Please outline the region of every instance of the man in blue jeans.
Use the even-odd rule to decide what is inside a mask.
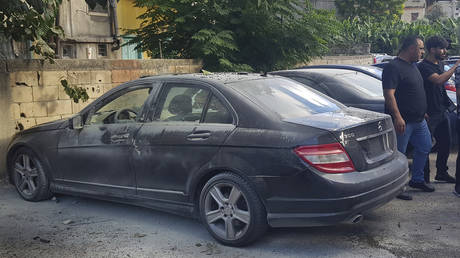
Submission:
[[[414,36],[409,36],[403,42],[398,57],[389,62],[384,69],[382,77],[382,83],[385,101],[385,112],[392,116],[397,138],[397,147],[400,152],[405,153],[409,142],[414,146],[412,173],[412,177],[409,183],[410,187],[417,188],[427,192],[433,192],[435,189],[424,180],[424,166],[431,148],[431,136],[425,118],[427,109],[427,105],[423,79],[415,63],[420,60],[424,53],[424,44],[421,38]],[[413,198],[406,193],[402,193],[398,198],[408,200]]]

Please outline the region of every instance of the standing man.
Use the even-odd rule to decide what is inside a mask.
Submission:
[[[400,152],[405,153],[409,141],[414,147],[412,171],[412,176],[408,186],[420,189],[427,192],[433,192],[435,189],[430,185],[425,182],[423,169],[431,147],[431,136],[426,123],[425,118],[427,107],[426,97],[423,83],[423,79],[416,65],[424,53],[424,44],[421,38],[414,36],[409,36],[403,42],[398,57],[389,62],[385,67],[382,75],[383,79],[382,83],[383,87],[385,102],[385,111],[392,116],[397,138],[397,147]],[[413,198],[406,193],[402,193],[398,198],[408,200]]]
[[[459,147],[460,145],[460,108],[460,69],[457,69],[455,73],[456,96],[457,98],[457,109],[456,134],[457,132]],[[458,154],[457,153],[456,168],[456,182],[455,187],[453,192],[456,196],[460,197],[460,155]]]
[[[417,65],[424,80],[424,86],[427,99],[427,116],[428,126],[437,143],[438,149],[436,163],[437,172],[434,180],[445,181],[451,183],[455,183],[455,179],[448,174],[447,160],[450,153],[450,143],[451,139],[450,128],[450,124],[448,114],[448,108],[451,102],[446,92],[444,85],[453,74],[460,63],[460,59],[448,71],[444,72],[444,68],[442,61],[447,58],[447,51],[448,43],[444,38],[437,36],[433,36],[426,40],[426,46],[427,54],[424,60]],[[426,182],[430,182],[430,175],[429,158],[424,169]]]

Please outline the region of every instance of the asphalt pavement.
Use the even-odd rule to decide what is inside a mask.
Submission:
[[[233,248],[220,245],[212,238],[198,221],[153,210],[128,205],[71,196],[57,196],[51,200],[35,203],[22,200],[13,187],[2,182],[0,186],[0,257],[203,257],[418,257],[460,257],[460,199],[452,194],[453,184],[441,183],[432,183],[436,189],[432,194],[409,189],[414,198],[413,201],[394,200],[382,207],[364,214],[364,219],[361,223],[353,225],[343,224],[329,227],[272,229],[259,241],[247,247],[241,248]],[[450,174],[454,174],[456,152],[449,159]],[[434,167],[434,155],[430,154],[431,164]]]

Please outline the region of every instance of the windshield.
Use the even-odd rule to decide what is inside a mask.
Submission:
[[[361,72],[349,70],[341,69],[315,69],[315,71],[332,77],[365,94],[366,95],[374,97],[383,97],[383,92],[381,80],[379,80],[373,77],[368,75]]]
[[[338,102],[312,89],[308,89],[303,85],[288,79],[278,78],[267,79],[233,82],[228,85],[263,107],[276,113],[284,119],[289,118],[305,117],[314,114],[337,111],[345,107]]]

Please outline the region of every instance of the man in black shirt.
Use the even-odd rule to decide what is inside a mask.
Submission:
[[[397,145],[400,152],[405,153],[409,140],[414,147],[412,171],[412,177],[409,183],[410,187],[417,188],[427,192],[431,192],[435,189],[424,181],[424,176],[423,169],[431,147],[431,136],[425,120],[427,105],[423,83],[423,79],[415,63],[421,58],[424,53],[424,43],[419,37],[413,36],[409,36],[403,42],[398,56],[385,66],[382,77],[382,82],[385,101],[385,110],[392,116],[397,138]],[[406,193],[398,197],[402,199],[412,199]]]
[[[450,100],[447,95],[444,83],[448,81],[455,71],[460,62],[459,60],[452,68],[445,72],[442,61],[447,58],[447,51],[448,43],[444,38],[437,36],[432,36],[426,42],[426,48],[428,53],[423,61],[417,65],[424,80],[424,86],[426,94],[428,107],[427,110],[428,120],[428,126],[437,143],[438,149],[436,164],[437,171],[435,180],[444,181],[451,183],[455,183],[455,179],[448,174],[447,160],[450,153],[450,143],[451,139],[450,130],[450,124],[448,116],[448,108],[450,105]],[[428,159],[425,168],[425,181],[429,182],[430,178],[430,171]]]

